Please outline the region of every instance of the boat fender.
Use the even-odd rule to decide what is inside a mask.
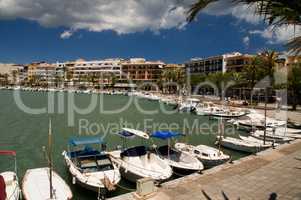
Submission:
[[[76,177],[73,176],[72,179],[72,184],[75,185],[76,183]]]

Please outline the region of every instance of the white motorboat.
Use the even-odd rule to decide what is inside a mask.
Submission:
[[[225,154],[221,151],[215,148],[204,145],[197,145],[199,146],[190,145],[182,143],[177,143],[173,146],[178,150],[184,152],[186,152],[192,155],[200,160],[206,168],[208,168],[222,164],[230,160],[230,156]]]
[[[119,170],[116,165],[112,161],[110,155],[103,150],[105,149],[99,149],[93,148],[89,145],[97,145],[102,146],[104,144],[100,138],[94,137],[83,137],[81,138],[76,138],[69,140],[68,151],[64,151],[62,155],[64,158],[69,171],[72,176],[74,181],[81,186],[89,190],[97,192],[106,193],[104,192],[115,190],[116,186],[119,182],[121,178]]]
[[[248,113],[244,110],[240,109],[233,109],[235,108],[230,109],[225,107],[219,106],[215,104],[212,102],[201,102],[203,103],[199,103],[195,110],[195,112],[197,115],[210,116],[220,117],[229,118],[235,118],[243,116],[247,114]]]
[[[149,100],[155,101],[159,101],[160,99],[160,97],[151,93],[147,94],[143,97]]]
[[[142,178],[151,178],[159,182],[163,181],[171,177],[172,173],[172,170],[168,163],[166,162],[153,152],[148,151],[145,146],[135,146],[137,147],[128,148],[122,151],[119,150],[110,152],[109,153],[112,157],[113,162],[118,166],[123,177],[128,180],[132,182],[136,182],[138,180]],[[124,139],[133,138],[137,136],[144,139],[149,139],[148,134],[142,131],[126,128],[124,128],[118,135],[124,138]]]
[[[178,103],[176,99],[171,97],[162,97],[160,100],[160,102],[164,103],[164,104],[176,106]]]
[[[250,136],[244,136],[241,135],[239,136],[240,138],[241,139],[245,141],[254,142],[261,144],[264,144],[264,141],[260,139]],[[278,143],[274,143],[273,145],[273,142],[267,141],[266,140],[265,144],[273,146],[274,144],[274,146],[278,146]]]
[[[14,162],[15,164],[14,171],[10,171],[2,172],[0,174],[0,199],[13,200],[19,200],[21,196],[21,191],[19,185],[17,174],[16,154],[16,152],[12,151],[0,151],[0,155],[3,156],[10,156],[14,157],[15,161]]]
[[[211,102],[202,102],[204,103],[199,103],[195,109],[195,113],[198,115],[202,115],[205,116],[209,115],[213,115],[213,113],[217,114],[221,114],[224,113],[224,110],[221,108],[217,106]]]
[[[249,129],[252,128],[256,128],[263,129],[265,126],[265,119],[264,115],[260,114],[253,110],[251,112],[244,117],[244,119],[240,119],[232,121],[233,124],[235,124],[240,128],[245,128]],[[288,123],[285,121],[279,120],[267,117],[266,120],[266,127],[279,127],[284,126]]]
[[[178,110],[182,112],[190,112],[194,110],[197,106],[200,101],[199,99],[191,98],[187,98],[185,101],[179,104]]]
[[[287,143],[294,140],[294,138],[292,138],[285,136],[281,135],[277,135],[272,132],[267,130],[265,135],[266,141],[269,141],[281,144],[283,143]],[[263,140],[264,138],[264,131],[262,130],[258,130],[254,131],[251,135],[256,138]]]
[[[244,152],[251,153],[256,153],[260,151],[268,148],[272,146],[270,144],[266,144],[264,145],[256,142],[250,141],[246,141],[241,139],[230,137],[223,137],[217,136],[217,143],[219,143],[223,146],[230,149]]]
[[[200,171],[204,169],[204,167],[202,163],[196,158],[190,154],[186,152],[180,151],[174,148],[173,148],[169,145],[165,145],[160,147],[155,149],[155,150],[164,160],[168,162],[168,164],[172,167],[175,172],[185,173],[190,172]],[[168,144],[170,138],[181,136],[181,134],[169,131],[155,131],[157,132],[153,132],[151,136],[155,138],[161,139],[168,140]]]
[[[71,200],[73,196],[71,191],[69,187],[63,179],[54,171],[50,172],[50,168],[46,167],[48,168],[40,168],[27,170],[25,175],[23,179],[22,186],[23,196],[25,200]],[[50,196],[50,173],[52,173],[52,199]]]
[[[268,133],[273,134],[275,134],[277,136],[283,136],[296,139],[301,139],[301,130],[299,129],[290,128],[284,127],[277,127],[276,129],[275,127],[273,131],[273,128],[267,128]]]

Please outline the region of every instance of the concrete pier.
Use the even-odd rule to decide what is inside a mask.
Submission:
[[[207,170],[200,174],[195,174],[171,181],[164,184],[158,189],[157,193],[150,198],[152,200],[209,200],[238,200],[236,199],[247,200],[251,199],[258,200],[267,200],[271,199],[284,200],[301,200],[301,140],[297,140],[289,144],[285,144],[275,149],[270,149],[257,154],[246,157],[231,164],[230,163]],[[136,199],[132,193],[129,193],[110,199],[113,200],[125,200]]]

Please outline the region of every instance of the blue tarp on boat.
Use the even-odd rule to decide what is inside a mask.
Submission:
[[[103,141],[98,137],[83,137],[79,138],[74,138],[69,140],[69,145],[77,146],[80,145],[98,144],[103,144]]]
[[[153,137],[161,139],[168,139],[174,137],[182,136],[182,134],[171,131],[156,131],[152,133],[151,137]]]
[[[125,138],[129,138],[130,139],[135,137],[135,135],[134,134],[124,130],[122,131],[117,133],[118,135]]]

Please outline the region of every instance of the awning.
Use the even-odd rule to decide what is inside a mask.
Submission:
[[[79,138],[74,138],[69,140],[69,144],[75,146],[82,145],[97,144],[101,144],[104,142],[98,137],[83,137]]]
[[[160,139],[168,139],[174,137],[182,136],[182,134],[170,131],[156,131],[152,133],[151,137],[159,138]]]
[[[14,151],[4,150],[0,150],[0,155],[5,155],[16,156],[16,152]]]

